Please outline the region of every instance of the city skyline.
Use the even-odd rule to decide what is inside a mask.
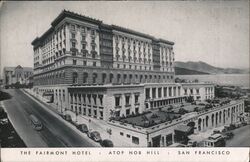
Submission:
[[[45,2],[5,2],[2,7],[1,22],[1,40],[6,40],[1,42],[1,73],[4,66],[15,66],[19,64],[23,66],[29,66],[33,67],[33,52],[31,42],[34,37],[41,36],[46,30],[51,21],[64,9],[68,10],[101,20],[105,23],[121,26],[137,31],[148,34],[175,42],[176,61],[204,61],[214,66],[221,67],[246,68],[249,67],[249,25],[248,14],[249,10],[247,1],[241,1],[240,3],[232,2],[138,2]],[[27,25],[27,21],[21,18],[29,18],[29,25]],[[227,60],[225,60],[225,53],[227,53]],[[12,43],[16,48],[10,47]],[[97,13],[93,8],[98,9]],[[41,15],[44,15],[41,22]],[[18,28],[13,28],[13,26],[18,26]],[[22,58],[17,57],[22,54]],[[141,12],[143,10],[146,12]]]

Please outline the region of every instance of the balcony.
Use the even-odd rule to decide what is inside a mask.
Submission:
[[[85,40],[81,40],[82,45],[83,44],[87,44],[87,41]]]
[[[78,49],[74,47],[73,47],[69,49],[71,50],[69,51],[74,52],[78,52]]]
[[[74,38],[70,38],[70,41],[72,42],[76,42],[78,41]]]
[[[125,106],[126,108],[131,107],[131,104],[126,104]]]
[[[97,46],[97,45],[93,40],[91,43],[92,46]]]
[[[91,50],[91,54],[93,55],[97,55],[97,51],[93,50]]]

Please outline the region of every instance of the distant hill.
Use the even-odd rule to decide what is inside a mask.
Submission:
[[[175,67],[180,68],[189,69],[187,70],[192,70],[205,73],[214,74],[242,74],[249,73],[249,69],[245,69],[227,68],[223,68],[215,67],[206,63],[201,61],[197,62],[187,61],[189,62],[184,62],[176,61],[175,63]]]
[[[210,73],[206,73],[194,70],[187,69],[178,67],[175,67],[175,75],[203,75],[208,74]]]

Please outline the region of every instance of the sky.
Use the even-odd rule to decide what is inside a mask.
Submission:
[[[37,36],[41,36],[50,26],[51,22],[58,16],[63,9],[69,10],[84,15],[101,20],[107,24],[113,24],[128,28],[160,38],[175,42],[174,49],[176,61],[203,61],[218,67],[245,68],[249,68],[249,1],[243,1],[142,1],[129,1],[111,2],[69,1],[65,2],[61,1],[33,1],[19,2],[11,1],[3,3],[0,10],[0,60],[1,70],[5,66],[15,66],[19,65],[24,66],[33,67],[33,51],[31,43]]]

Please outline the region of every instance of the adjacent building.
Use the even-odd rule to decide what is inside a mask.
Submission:
[[[16,67],[4,67],[3,72],[4,70],[3,75],[4,75],[3,78],[3,84],[5,85],[9,85],[14,84],[18,82],[21,84],[25,84],[27,85],[30,81],[30,79],[29,79],[33,74],[33,68],[29,67],[23,67],[19,65]]]

